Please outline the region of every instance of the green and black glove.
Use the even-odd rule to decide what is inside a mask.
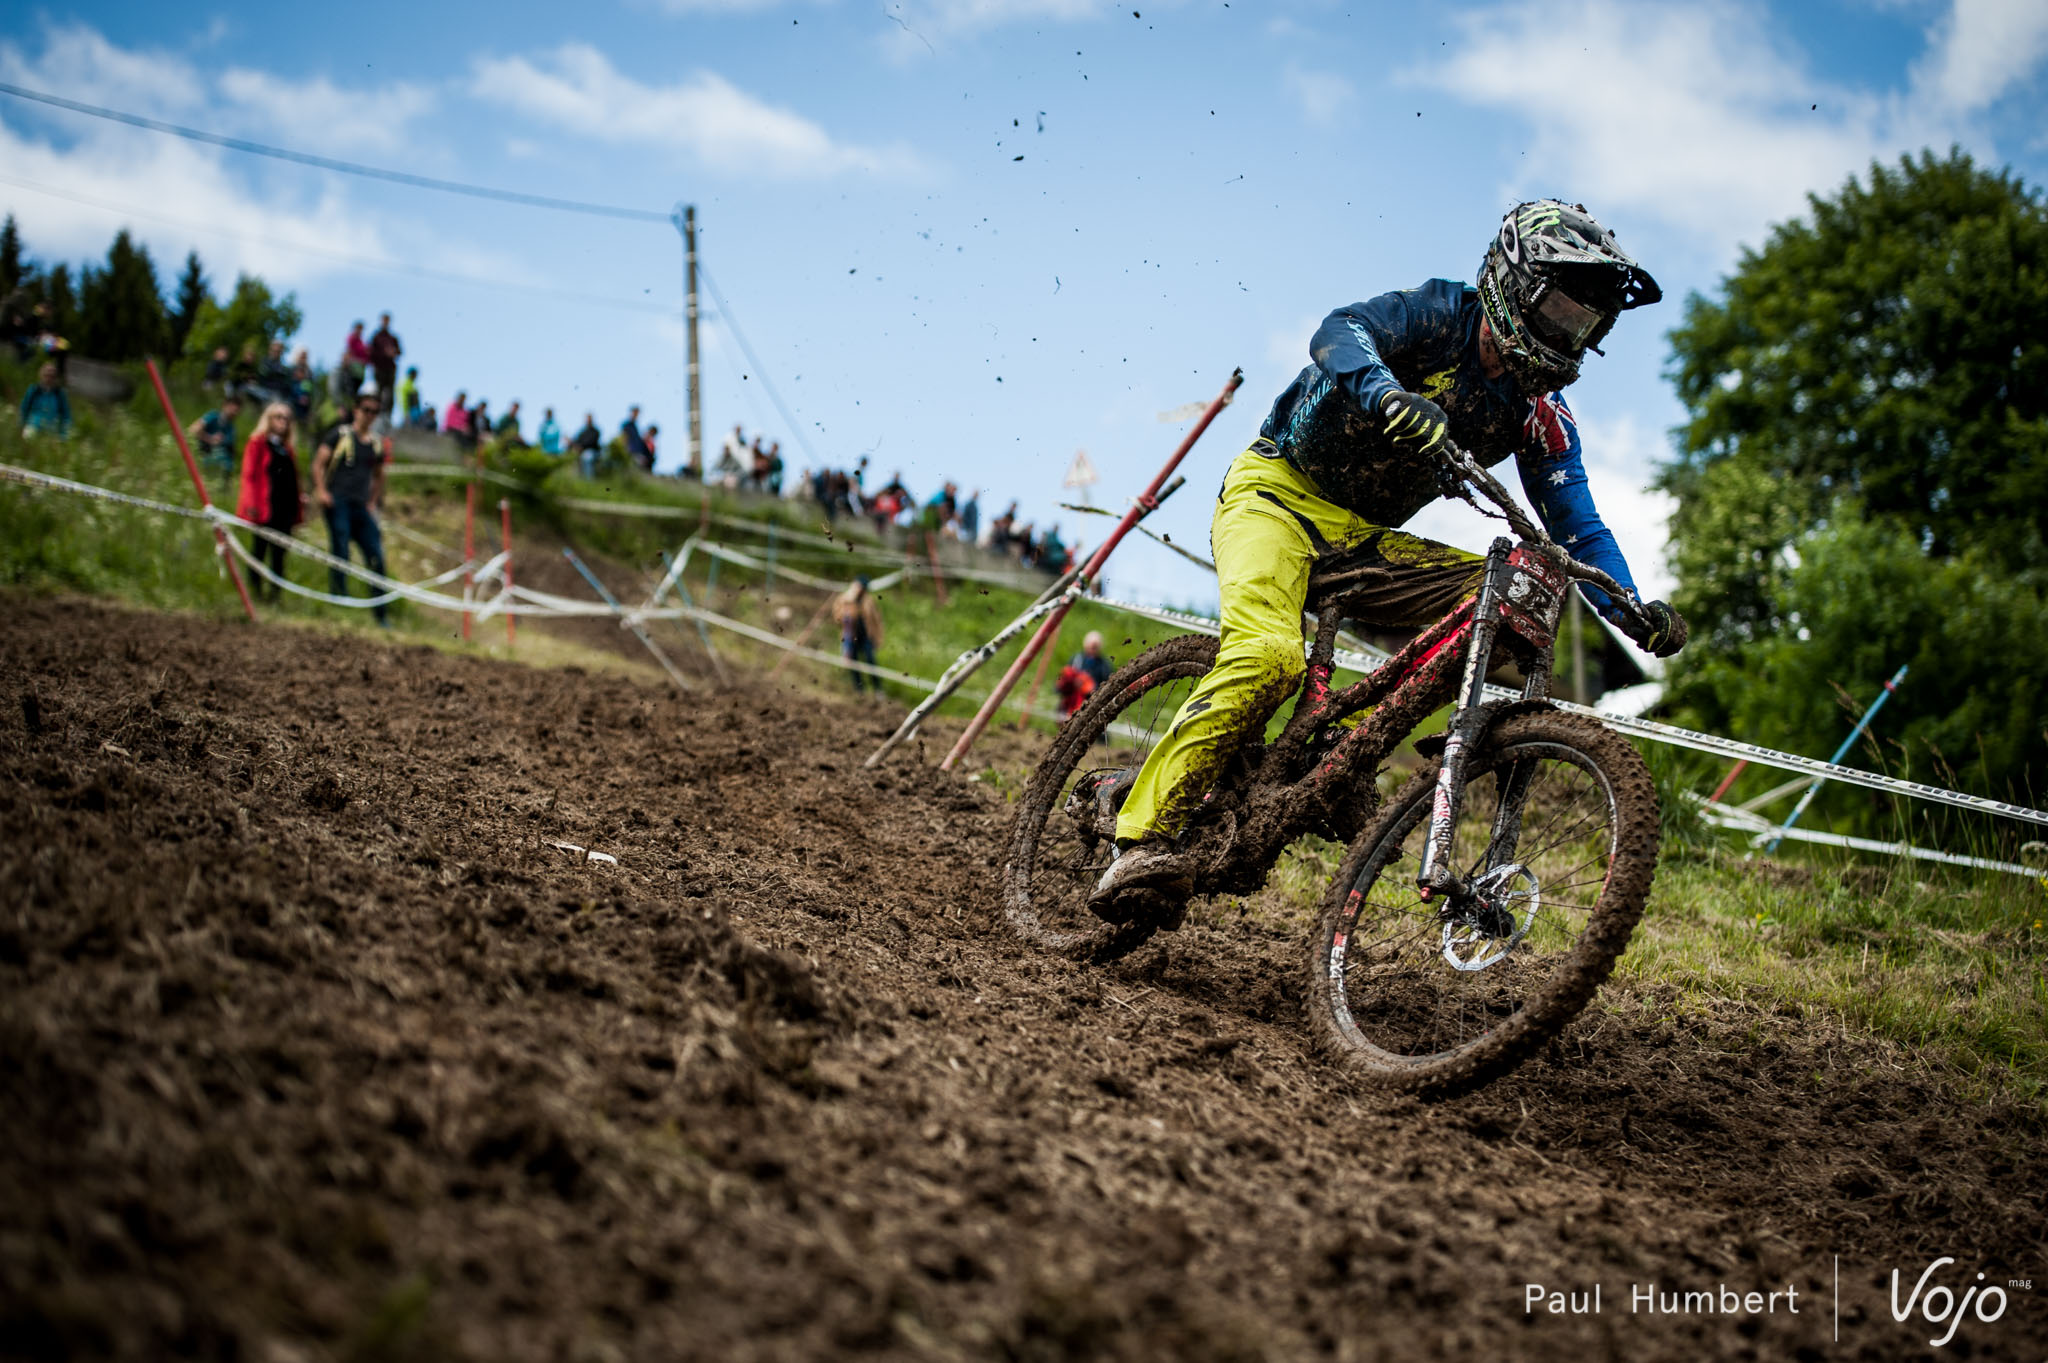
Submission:
[[[1417,394],[1399,390],[1388,392],[1379,405],[1388,437],[1404,452],[1427,458],[1434,458],[1442,451],[1449,439],[1448,417],[1436,403]]]
[[[1688,639],[1688,629],[1684,618],[1666,602],[1659,600],[1642,603],[1641,609],[1647,620],[1638,620],[1632,615],[1624,614],[1621,625],[1622,631],[1646,651],[1660,658],[1673,656],[1684,647]]]

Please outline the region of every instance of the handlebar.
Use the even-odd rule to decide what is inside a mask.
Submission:
[[[1568,576],[1600,589],[1613,600],[1618,608],[1650,630],[1657,625],[1634,592],[1597,567],[1578,561],[1560,546],[1528,515],[1505,487],[1469,453],[1447,440],[1440,457],[1460,483],[1460,495],[1484,514],[1490,514],[1472,498],[1466,486],[1475,487],[1500,508],[1500,513],[1519,537],[1546,550],[1558,560]]]

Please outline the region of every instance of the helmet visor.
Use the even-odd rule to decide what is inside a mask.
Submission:
[[[1608,314],[1585,306],[1558,289],[1552,288],[1545,293],[1531,320],[1532,331],[1547,344],[1574,356],[1583,350],[1587,342],[1608,318]]]

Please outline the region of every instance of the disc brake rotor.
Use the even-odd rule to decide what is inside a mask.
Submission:
[[[1541,906],[1540,886],[1533,872],[1517,862],[1489,870],[1472,881],[1469,898],[1444,921],[1441,929],[1442,957],[1453,969],[1469,972],[1483,970],[1505,958],[1529,931]]]

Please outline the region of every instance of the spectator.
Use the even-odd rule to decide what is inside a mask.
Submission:
[[[1066,570],[1069,552],[1058,532],[1057,522],[1046,530],[1038,546],[1036,557],[1037,567],[1056,575]]]
[[[960,507],[958,514],[958,526],[960,538],[966,543],[974,544],[979,542],[980,512],[978,501],[980,489],[976,489],[970,496],[965,504]]]
[[[442,422],[443,430],[465,451],[473,450],[476,443],[475,433],[470,421],[469,411],[466,405],[466,391],[459,389],[445,410]]]
[[[204,372],[203,387],[211,392],[224,389],[228,381],[228,373],[230,366],[230,357],[228,347],[219,346],[214,349]]]
[[[505,413],[496,424],[494,434],[499,441],[514,447],[522,447],[526,444],[520,426],[519,419],[520,401],[513,400]]]
[[[228,391],[246,397],[255,384],[260,366],[256,343],[248,341],[228,369]]]
[[[368,372],[373,356],[363,333],[364,323],[359,320],[353,323],[344,344],[344,355],[340,366],[347,395],[352,400],[360,390]]]
[[[296,421],[302,424],[309,421],[316,384],[314,372],[310,362],[308,351],[302,347],[296,352],[291,370],[291,394],[289,399]]]
[[[658,439],[659,429],[658,424],[650,424],[643,437],[646,452],[643,471],[652,474],[658,459]]]
[[[1060,698],[1060,712],[1063,718],[1071,715],[1083,705],[1097,688],[1106,683],[1114,669],[1113,661],[1104,654],[1104,639],[1099,632],[1091,631],[1084,636],[1082,648],[1062,670],[1056,685]]]
[[[258,364],[254,387],[250,395],[254,400],[266,403],[277,401],[289,402],[292,393],[293,381],[291,369],[284,359],[285,346],[283,341],[273,340],[269,344],[265,358]]]
[[[543,418],[537,432],[537,440],[541,450],[550,455],[560,455],[563,451],[562,434],[551,407],[545,407]]]
[[[715,482],[729,490],[736,488],[746,473],[741,456],[748,453],[746,447],[738,442],[739,429],[735,427],[734,438],[726,440],[712,472],[714,476],[706,481]]]
[[[397,391],[398,410],[403,414],[403,425],[416,426],[419,422],[421,402],[417,380],[417,366],[407,368],[403,380],[398,384]]]
[[[834,600],[833,616],[841,631],[842,655],[849,661],[875,666],[877,648],[882,638],[882,622],[877,601],[870,591],[868,576],[862,575]],[[854,689],[858,692],[870,686],[879,693],[880,682],[855,668],[849,668]]]
[[[781,495],[785,467],[784,462],[779,452],[780,448],[779,441],[775,441],[769,446],[766,483],[768,491],[773,495]]]
[[[45,362],[38,371],[38,382],[25,393],[20,409],[23,438],[29,438],[41,435],[49,435],[61,440],[69,437],[72,421],[71,407],[57,363]]]
[[[580,468],[585,477],[596,477],[598,456],[603,443],[601,433],[594,420],[594,413],[587,412],[585,422],[571,441],[571,448],[576,454]]]
[[[471,433],[472,445],[484,444],[493,439],[495,434],[492,421],[488,412],[487,400],[480,399],[469,408],[468,416]]]
[[[365,565],[374,575],[385,573],[380,529],[376,516],[384,490],[386,453],[371,436],[382,411],[374,395],[359,396],[350,424],[336,426],[321,437],[313,465],[314,492],[327,520],[332,556],[347,561],[352,543],[362,547]],[[330,568],[330,595],[349,596],[348,580],[340,568]],[[379,626],[389,626],[385,605],[372,607]]]
[[[400,340],[391,329],[391,313],[380,313],[380,326],[370,339],[368,345],[368,362],[376,378],[384,412],[393,411],[393,397],[396,390],[397,362],[402,352]]]
[[[236,423],[242,403],[237,395],[229,392],[217,409],[209,410],[187,427],[186,436],[196,447],[196,454],[203,463],[217,466],[222,473],[232,472],[238,443]]]
[[[628,417],[621,425],[619,433],[629,459],[635,467],[645,468],[647,449],[645,439],[637,425],[641,408],[636,404],[629,407]]]
[[[437,420],[435,411],[431,404],[423,404],[419,410],[417,424],[420,430],[433,434],[437,429]]]
[[[292,439],[293,415],[289,405],[276,401],[266,407],[244,451],[236,515],[245,520],[288,537],[303,518],[300,478]],[[286,575],[286,547],[252,533],[251,546],[258,564],[267,564],[278,579]],[[283,591],[275,582],[258,581],[258,595],[269,585],[269,599],[276,601]]]
[[[758,491],[766,486],[769,466],[769,454],[758,435],[753,441],[749,452],[748,467],[744,482],[745,486],[751,490]]]
[[[722,444],[720,457],[716,465],[716,469],[723,470],[729,467],[736,470],[743,467],[743,461],[749,450],[741,425],[736,423],[731,433]]]

